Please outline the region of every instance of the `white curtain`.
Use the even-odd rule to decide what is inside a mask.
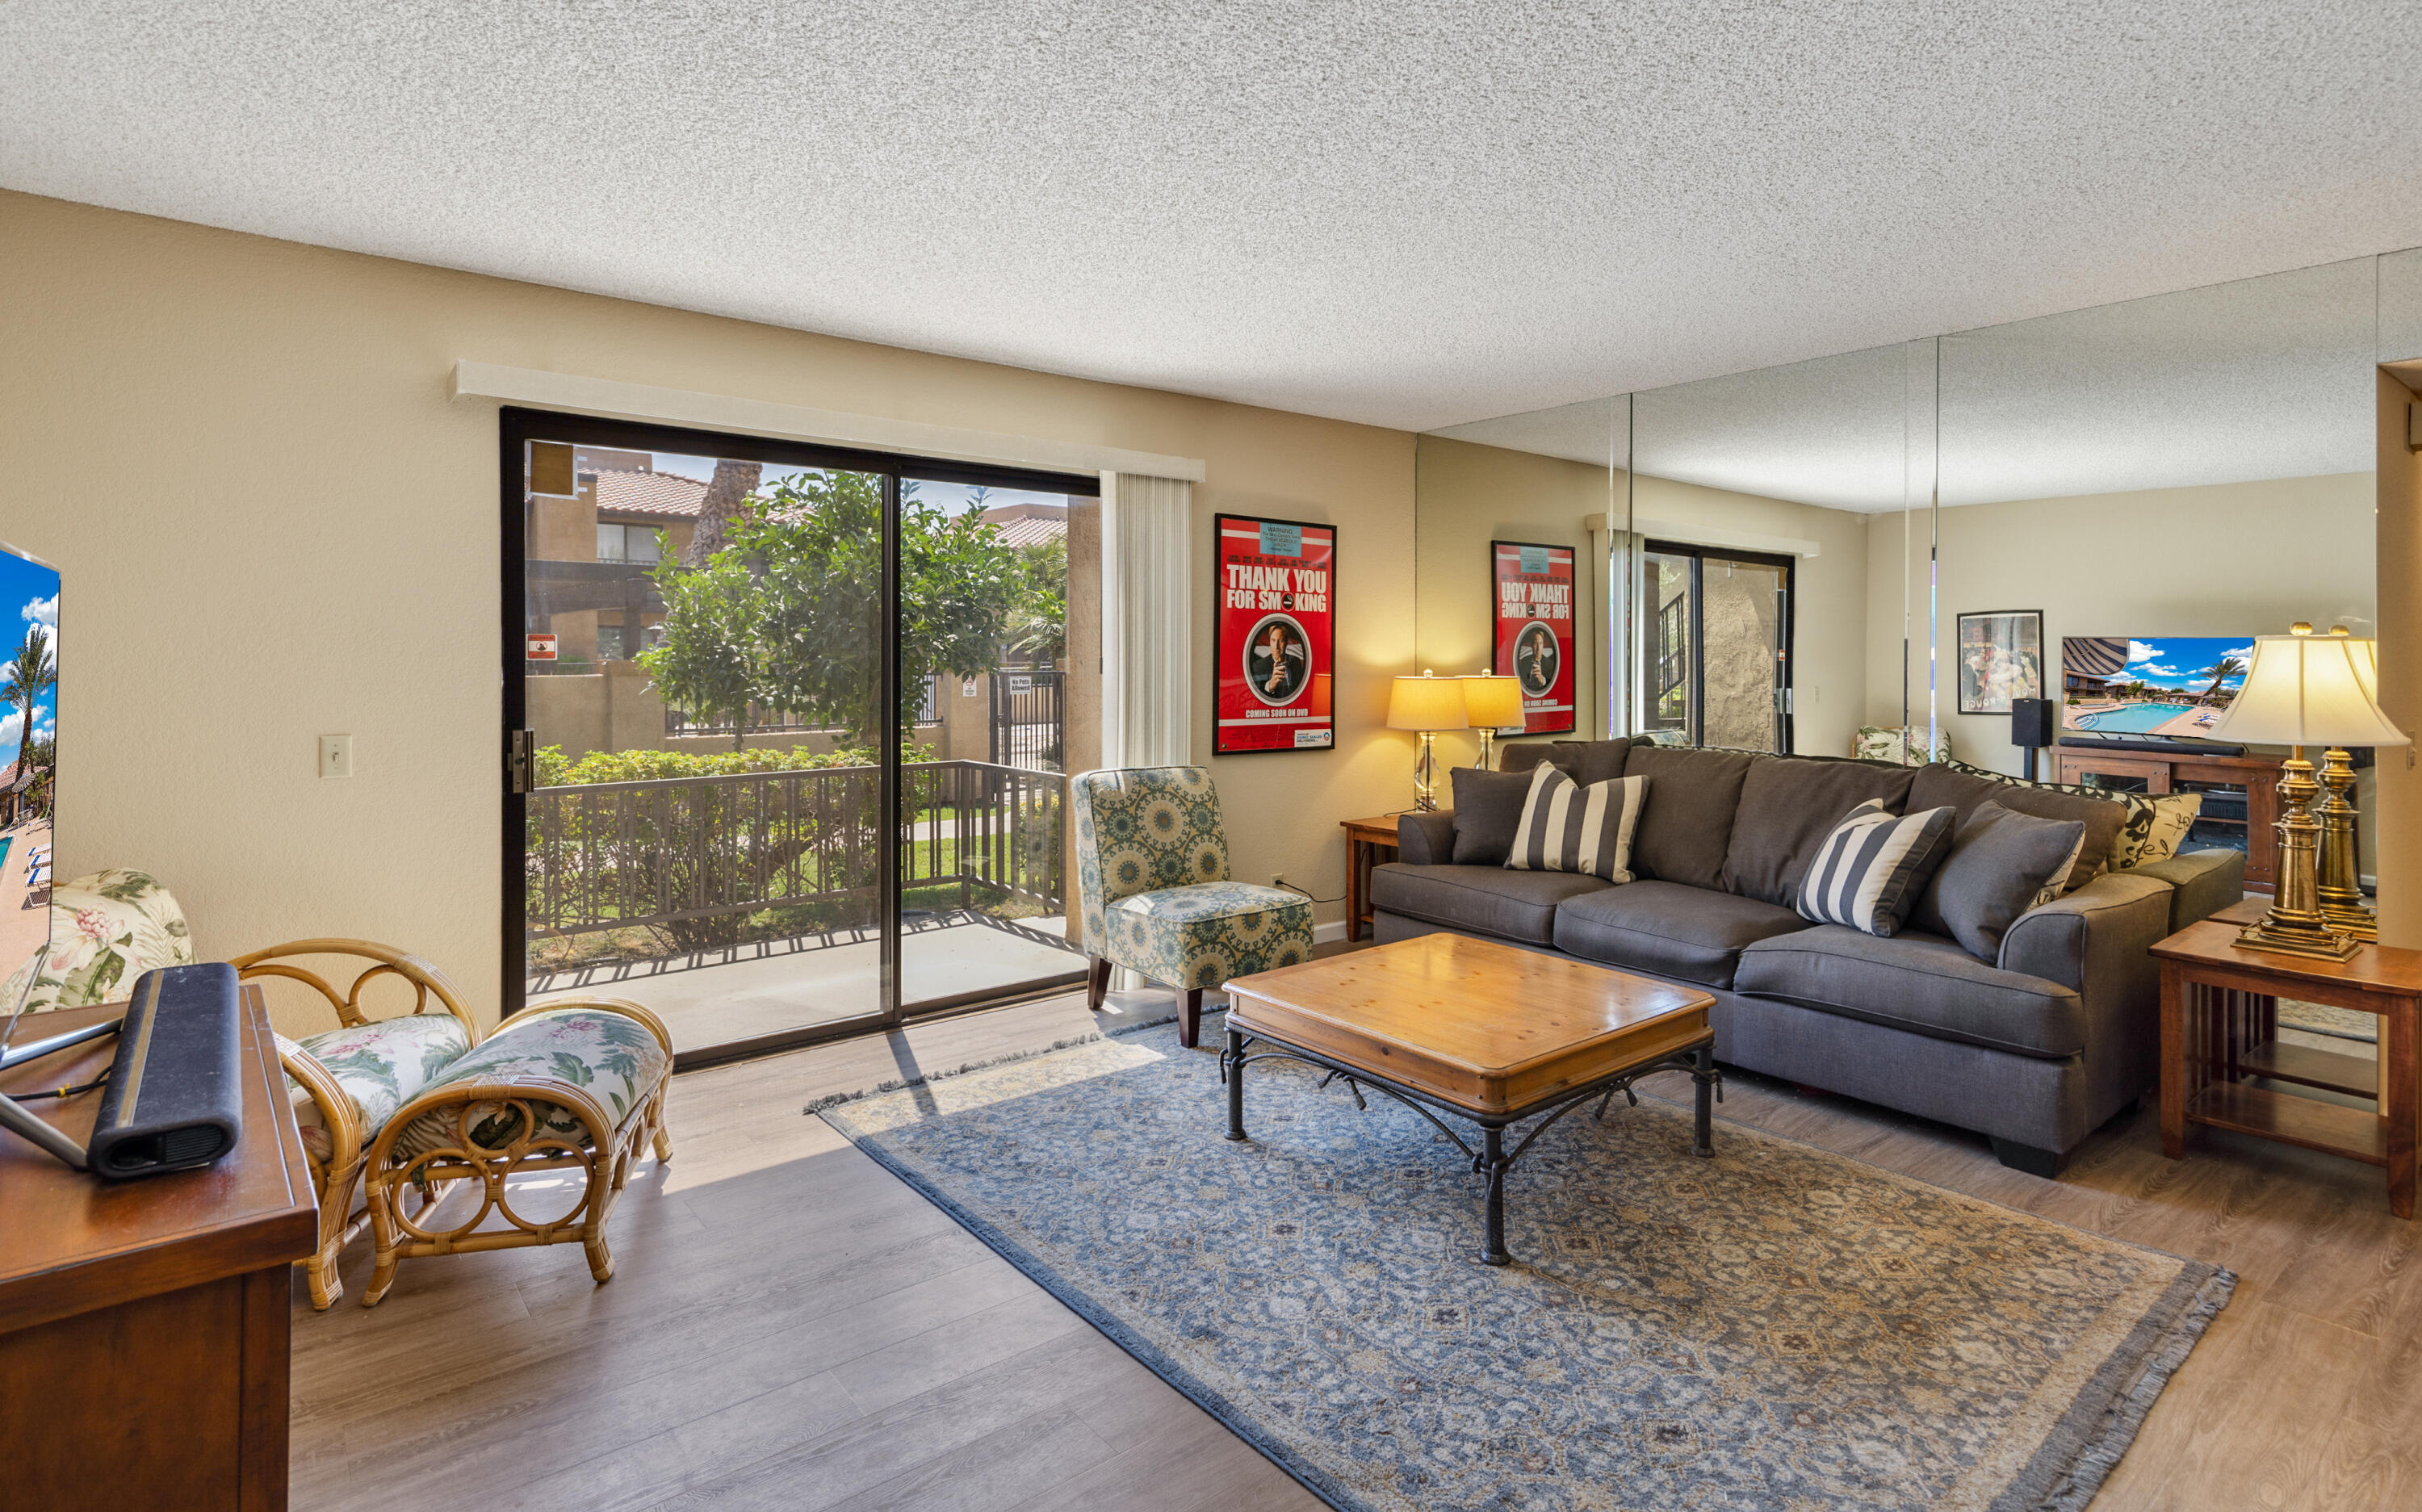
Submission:
[[[1189,764],[1193,759],[1191,740],[1192,653],[1191,486],[1188,481],[1151,476],[1105,472],[1102,476],[1102,765],[1108,768]],[[1111,990],[1135,991],[1149,985],[1140,975],[1123,966],[1112,972]]]
[[[1102,498],[1102,765],[1111,767],[1188,764],[1193,758],[1190,718],[1194,667],[1190,635],[1194,593],[1190,482],[1134,474],[1104,473]]]

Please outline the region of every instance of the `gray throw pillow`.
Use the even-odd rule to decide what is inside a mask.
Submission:
[[[1451,770],[1455,838],[1453,855],[1454,864],[1502,866],[1508,858],[1533,780],[1532,772],[1491,772],[1470,767]]]
[[[2004,935],[2015,921],[2066,876],[2086,837],[2086,826],[2081,820],[2052,820],[2018,812],[1990,800],[1979,804],[1955,833],[1950,850],[1922,896],[1911,921],[1918,928],[1951,937],[1973,954],[1990,964],[1997,962]]]

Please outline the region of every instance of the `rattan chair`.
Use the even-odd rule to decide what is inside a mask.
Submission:
[[[323,1311],[343,1294],[336,1261],[344,1244],[370,1217],[352,1205],[368,1149],[397,1111],[442,1071],[481,1043],[478,1023],[444,974],[427,961],[383,945],[351,938],[312,938],[276,945],[233,958],[241,981],[285,978],[316,989],[338,1018],[338,1028],[292,1041],[280,1034],[277,1044],[319,1197],[319,1246],[305,1265],[313,1306]],[[363,1010],[364,989],[391,976],[413,987],[414,999],[409,1014],[371,1019]],[[326,977],[295,960],[311,957],[341,957],[367,963],[342,993]],[[433,1205],[445,1193],[434,1186],[424,1192],[424,1207]]]
[[[365,1196],[375,1241],[375,1268],[361,1303],[372,1307],[388,1292],[402,1259],[571,1242],[583,1244],[593,1280],[604,1284],[614,1272],[605,1225],[636,1164],[651,1144],[659,1162],[671,1158],[664,1109],[673,1053],[669,1033],[660,1019],[640,1004],[606,997],[543,1001],[511,1017],[398,1110],[373,1141],[366,1160]],[[510,1178],[552,1171],[578,1171],[582,1175],[577,1198],[552,1219],[533,1219],[516,1208],[507,1189]],[[438,1190],[457,1180],[474,1183],[481,1198],[476,1210],[441,1229],[428,1222],[432,1204],[409,1212],[412,1192]],[[483,1227],[493,1215],[504,1227]]]

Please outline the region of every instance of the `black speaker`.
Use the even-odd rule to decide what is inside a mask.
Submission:
[[[2011,706],[2011,741],[2014,746],[2026,748],[2048,747],[2056,743],[2056,704],[2050,699],[2013,699]]]
[[[139,978],[118,1035],[114,1062],[87,1150],[89,1169],[105,1177],[121,1179],[193,1169],[210,1164],[234,1148],[242,1133],[243,1095],[239,1053],[240,1020],[235,969],[223,962],[156,969]]]

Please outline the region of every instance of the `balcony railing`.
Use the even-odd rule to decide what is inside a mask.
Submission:
[[[683,948],[730,942],[748,915],[769,908],[799,909],[840,926],[872,922],[878,902],[879,773],[872,765],[539,788],[529,795],[526,856],[527,934],[532,938],[645,925],[660,926]],[[960,907],[997,906],[1012,900],[1048,914],[1065,908],[1065,871],[1062,829],[1068,779],[1062,775],[979,761],[906,764],[902,769],[901,819],[890,827],[899,848],[903,890],[955,888]]]

